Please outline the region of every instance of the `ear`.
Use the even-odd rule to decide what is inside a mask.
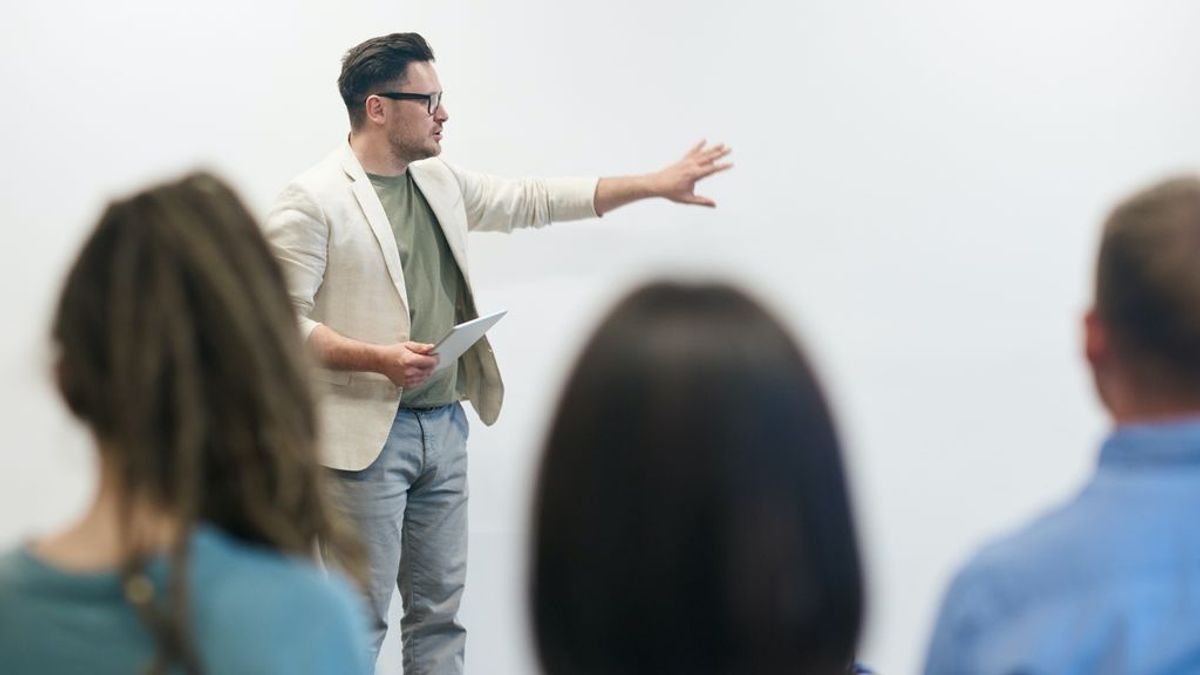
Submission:
[[[1083,320],[1084,328],[1084,357],[1094,370],[1111,359],[1111,342],[1107,327],[1094,308],[1090,308],[1086,313]]]
[[[364,100],[365,116],[370,123],[378,124],[382,124],[386,121],[386,117],[383,98],[375,95],[371,95]]]

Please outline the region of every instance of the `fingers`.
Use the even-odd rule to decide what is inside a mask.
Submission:
[[[684,203],[712,208],[716,208],[716,202],[709,198],[698,195],[688,195],[683,197],[678,200]]]
[[[697,175],[697,179],[706,177],[729,169],[733,167],[733,162],[726,162],[724,163],[715,163],[706,167],[702,167],[701,172]]]
[[[723,144],[719,144],[710,148],[698,150],[692,158],[695,178],[702,178],[733,167],[732,162],[721,162],[717,161],[727,157],[733,149]]]
[[[707,141],[703,139],[686,153],[685,157],[694,158],[702,162],[710,162],[721,158],[730,153],[732,149],[723,143],[718,144],[711,147],[706,147]]]
[[[419,385],[428,379],[432,374],[434,369],[440,360],[437,356],[431,357],[416,357],[406,366],[403,385],[406,388],[411,388]]]
[[[419,385],[428,379],[440,362],[440,356],[433,352],[436,345],[411,341],[398,344],[388,375],[396,385],[405,388],[411,388]]]
[[[702,168],[710,168],[717,164],[718,161],[726,157],[733,151],[730,148],[722,144],[711,148],[707,149],[699,153],[694,157],[694,161]]]
[[[702,155],[703,161],[709,162],[711,163],[723,158],[732,152],[733,149],[723,144],[720,144],[703,152]]]
[[[432,370],[438,363],[440,359],[437,355],[424,355],[414,353],[405,363],[405,367],[420,370]]]

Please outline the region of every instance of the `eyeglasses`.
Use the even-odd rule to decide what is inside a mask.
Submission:
[[[441,91],[430,94],[424,94],[401,92],[377,92],[375,95],[394,100],[422,100],[426,101],[428,114],[432,116],[440,105],[443,93]]]

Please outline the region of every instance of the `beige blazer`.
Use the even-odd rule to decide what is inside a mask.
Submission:
[[[349,338],[376,344],[390,344],[410,339],[410,312],[399,254],[389,220],[365,172],[347,142],[289,184],[281,194],[265,222],[265,233],[281,263],[305,340],[320,323]],[[594,216],[595,178],[505,179],[464,171],[435,158],[413,163],[408,168],[436,216],[465,282],[465,306],[459,312],[470,319],[476,317],[467,256],[467,231],[502,231]],[[358,471],[370,465],[381,451],[402,397],[402,391],[381,373],[317,370],[323,463],[332,468]],[[491,346],[484,337],[464,357],[466,395],[485,424],[495,423],[502,405],[503,385]]]

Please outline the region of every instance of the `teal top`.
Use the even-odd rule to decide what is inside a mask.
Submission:
[[[462,276],[437,218],[409,172],[395,176],[368,175],[389,219],[397,245],[408,298],[411,324],[410,341],[436,343],[455,325],[461,321],[458,309],[462,295]],[[460,363],[441,371],[419,386],[402,392],[402,405],[409,407],[433,407],[452,403],[462,398],[458,389]]]
[[[193,536],[190,561],[191,636],[205,674],[366,675],[371,672],[363,612],[357,595],[343,579],[328,577],[312,563],[238,541],[213,527],[201,525]],[[157,651],[155,641],[124,596],[117,572],[71,573],[52,566],[22,547],[0,555],[0,671],[9,675],[87,673],[91,675],[129,675],[145,672]],[[165,585],[167,562],[161,556],[148,565],[147,574],[161,593]]]

